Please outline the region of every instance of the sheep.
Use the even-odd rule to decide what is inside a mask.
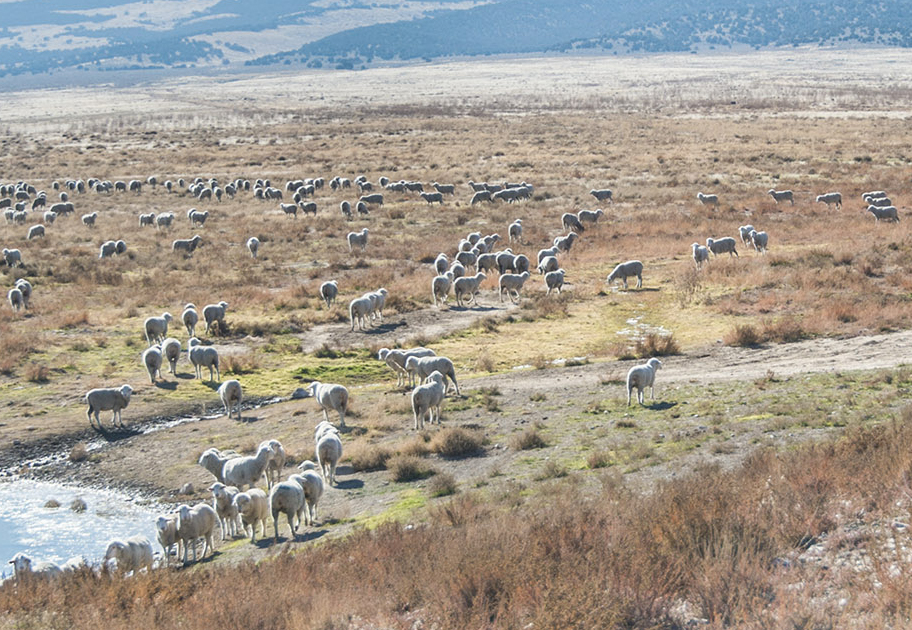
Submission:
[[[448,268],[449,264],[449,260],[445,253],[440,253],[435,259],[434,264],[434,268],[438,275],[444,274]]]
[[[216,376],[220,381],[220,364],[218,352],[214,347],[208,346],[202,346],[198,338],[193,337],[188,340],[188,361],[194,366],[196,378],[202,380],[201,371],[203,367],[208,367],[210,374],[210,382],[213,382],[213,368],[216,372]]]
[[[568,252],[579,237],[577,233],[571,231],[566,237],[556,237],[553,242],[553,245],[561,252]]]
[[[18,312],[24,305],[24,299],[22,291],[17,287],[13,287],[8,293],[8,299],[10,306]]]
[[[183,561],[185,565],[188,561],[188,548],[193,547],[193,561],[197,561],[196,541],[201,538],[205,541],[201,558],[205,558],[207,549],[211,554],[214,546],[212,537],[218,518],[214,509],[207,504],[198,504],[192,507],[185,505],[181,505],[178,510],[177,532],[184,549]]]
[[[439,184],[436,182],[432,182],[432,186],[441,194],[448,194],[455,195],[455,184]]]
[[[436,308],[438,305],[437,301],[440,297],[441,304],[446,304],[454,278],[452,272],[448,271],[444,274],[433,277],[431,285],[433,302]]]
[[[343,448],[341,440],[338,434],[333,427],[329,427],[330,430],[324,431],[317,436],[315,447],[318,467],[324,479],[330,485],[335,484],[335,473],[338,462],[342,459]]]
[[[887,207],[893,205],[892,200],[886,197],[868,197],[864,200],[870,205],[873,205],[879,207]]]
[[[56,213],[50,210],[48,210],[43,213],[43,220],[47,225],[53,224],[57,217]]]
[[[181,315],[181,321],[185,326],[190,337],[195,337],[195,326],[198,322],[199,318],[195,305],[188,303],[185,307]]]
[[[538,264],[541,264],[544,259],[550,256],[556,257],[561,252],[556,246],[552,246],[551,248],[539,250],[537,257]]]
[[[185,252],[188,257],[200,246],[202,239],[199,235],[195,235],[190,239],[177,239],[172,242],[172,251],[176,252],[179,251]]]
[[[463,307],[464,305],[462,301],[463,296],[468,295],[471,303],[478,305],[476,297],[480,289],[480,285],[487,277],[484,272],[479,272],[473,276],[463,277],[456,278],[453,283],[454,292],[458,306]]]
[[[563,214],[561,218],[563,228],[569,231],[582,232],[586,229],[585,228],[582,223],[576,215],[568,212]]]
[[[340,435],[339,429],[336,428],[332,423],[327,420],[322,420],[314,427],[314,439],[315,445],[324,436],[330,434]]]
[[[500,274],[515,270],[515,256],[510,248],[505,249],[507,250],[500,252],[496,255],[496,261],[498,270]]]
[[[241,492],[236,495],[233,500],[233,504],[236,506],[241,518],[241,522],[246,534],[248,526],[250,529],[250,540],[252,544],[256,542],[256,533],[258,523],[261,527],[261,535],[265,536],[266,532],[266,523],[269,510],[269,501],[265,492],[257,487],[246,492]]]
[[[218,517],[221,531],[221,537],[223,540],[230,536],[233,537],[237,532],[238,509],[233,499],[239,494],[239,489],[233,486],[228,486],[219,482],[215,482],[209,488],[213,498],[213,506]]]
[[[374,204],[382,206],[384,202],[383,194],[379,193],[373,193],[375,194],[365,195],[360,197],[359,201],[363,202],[366,204]]]
[[[612,272],[607,276],[606,282],[610,284],[616,280],[620,279],[623,283],[625,291],[628,287],[627,278],[631,276],[637,276],[637,281],[636,288],[642,288],[642,278],[643,264],[637,260],[632,260],[618,264]]]
[[[640,404],[644,404],[644,391],[647,386],[651,391],[651,399],[654,400],[654,387],[655,373],[663,364],[656,358],[650,358],[646,364],[632,367],[628,372],[626,380],[627,400],[628,407],[631,402],[631,394],[633,389],[637,388],[637,399]]]
[[[140,570],[144,568],[151,572],[153,561],[152,543],[144,536],[134,536],[123,540],[113,540],[108,543],[104,558],[105,564],[115,559],[118,572],[126,573],[131,571],[135,574]]]
[[[581,210],[577,213],[577,217],[580,223],[589,223],[596,225],[601,217],[605,215],[602,209],[598,209],[594,211]]]
[[[539,263],[538,270],[540,274],[546,274],[555,271],[560,267],[558,259],[554,256],[547,256]]]
[[[345,428],[345,415],[347,408],[349,397],[349,391],[343,386],[338,384],[322,383],[319,381],[312,381],[305,389],[316,399],[322,410],[324,419],[328,421],[328,410],[333,410],[338,413],[341,427]]]
[[[23,278],[20,278],[15,281],[15,288],[19,289],[22,294],[23,302],[23,306],[28,310],[30,298],[32,294],[33,288],[30,282]]]
[[[890,220],[895,222],[899,222],[897,210],[896,206],[880,207],[873,205],[869,205],[867,209],[875,218],[875,222],[879,222],[881,220]]]
[[[415,431],[424,429],[425,416],[429,416],[429,423],[433,423],[435,419],[438,425],[440,424],[440,408],[446,393],[446,376],[435,370],[429,374],[425,383],[414,388],[411,397],[411,401],[414,418],[414,427]]]
[[[592,189],[589,194],[593,196],[596,200],[601,201],[605,201],[607,200],[610,204],[613,200],[613,191],[609,189]]]
[[[719,239],[707,238],[706,243],[707,248],[713,253],[714,257],[721,253],[729,252],[730,256],[740,257],[739,256],[736,250],[736,243],[733,237],[726,237]]]
[[[305,215],[311,212],[315,217],[317,214],[317,206],[316,202],[309,202],[305,203],[301,202],[299,206],[301,210]]]
[[[842,197],[840,193],[836,192],[825,193],[816,197],[817,204],[821,202],[826,204],[828,209],[829,209],[831,205],[835,205],[836,209],[840,211],[842,204]]]
[[[375,291],[368,293],[361,297],[367,297],[372,300],[371,319],[375,316],[382,321],[383,319],[382,310],[385,305],[385,302],[388,292],[385,288],[381,288]]]
[[[359,216],[365,216],[370,215],[368,205],[363,201],[358,201],[356,205],[356,211]]]
[[[530,271],[530,261],[525,255],[521,254],[515,257],[514,262],[514,267],[515,273],[520,274]]]
[[[698,192],[697,195],[698,200],[705,206],[711,206],[717,210],[719,202],[718,195],[714,194],[705,194],[701,192]]]
[[[480,191],[476,191],[473,195],[470,201],[470,205],[474,205],[483,201],[493,203],[492,192],[485,190]]]
[[[403,386],[405,383],[405,378],[413,376],[405,368],[405,363],[409,356],[419,357],[436,356],[435,351],[422,347],[418,347],[407,350],[391,350],[387,348],[381,348],[378,352],[378,358],[386,363],[393,371],[397,376],[397,386]],[[414,385],[413,380],[409,380],[409,385]]]
[[[9,562],[14,568],[14,573],[17,581],[23,582],[30,579],[41,578],[53,578],[62,575],[62,569],[55,563],[47,561],[41,561],[35,562],[25,554],[20,552],[15,555]]]
[[[500,301],[503,302],[503,297],[505,291],[508,295],[513,303],[517,303],[519,299],[522,288],[525,282],[530,276],[527,270],[520,274],[502,274],[499,279],[498,283],[499,287]]]
[[[209,334],[212,324],[218,322],[220,332],[224,332],[226,327],[225,320],[226,311],[228,307],[228,302],[221,301],[216,304],[209,304],[204,307],[202,313],[206,326],[205,332]]]
[[[340,210],[342,214],[346,219],[351,220],[353,219],[350,201],[344,200],[340,203]]]
[[[315,523],[316,510],[317,505],[324,492],[324,482],[320,475],[314,470],[306,470],[299,474],[292,474],[288,480],[297,482],[302,488],[304,492],[305,502],[304,517],[305,515],[305,524],[310,524],[312,527]]]
[[[269,503],[274,525],[274,540],[278,544],[278,517],[280,513],[286,515],[290,531],[290,537],[294,539],[305,504],[305,497],[303,489],[297,481],[284,481],[273,486],[269,495]]]
[[[160,346],[154,345],[146,349],[142,355],[142,362],[148,372],[151,384],[155,384],[155,375],[158,374],[158,377],[161,378],[161,367],[163,358]]]
[[[322,282],[319,289],[320,295],[327,307],[330,309],[338,294],[338,282],[334,280]]]
[[[551,291],[555,288],[559,294],[564,283],[565,273],[564,269],[558,269],[545,274],[544,278],[547,289],[546,295],[550,295]]]
[[[155,217],[155,224],[157,228],[169,228],[173,225],[174,215],[171,211],[167,213],[161,213]]]
[[[368,325],[370,325],[370,321],[369,317],[373,308],[373,301],[368,297],[360,297],[352,300],[349,305],[350,321],[351,326],[349,331],[354,332],[354,325],[357,318],[359,330],[364,330],[364,325],[365,317],[368,317]]]
[[[247,248],[251,254],[252,258],[257,259],[258,250],[260,245],[260,241],[257,237],[253,236],[248,239],[246,243]]]
[[[266,472],[267,483],[269,487],[278,481],[285,466],[287,455],[283,446],[277,439],[271,439],[262,442],[258,447],[259,448],[265,445],[271,449],[273,454],[267,467]]]
[[[100,248],[99,253],[99,259],[111,257],[116,253],[116,242],[110,240],[103,243]]]
[[[456,390],[457,395],[461,395],[455,375],[455,369],[452,361],[445,357],[432,356],[424,357],[420,357],[410,356],[405,363],[405,369],[416,378],[423,380],[432,372],[436,370],[451,380]]]
[[[156,216],[155,213],[149,213],[145,214],[139,214],[139,227],[143,227],[148,226],[150,227],[155,225]]]
[[[789,201],[794,206],[793,192],[790,190],[777,191],[774,189],[770,189],[768,193],[774,200],[778,204],[782,201]]]
[[[477,183],[471,180],[466,183],[476,192],[483,191],[487,190],[485,189],[486,183],[482,182],[483,183]]]
[[[701,268],[703,263],[709,260],[709,254],[710,252],[708,248],[698,243],[692,243],[692,249],[693,251],[692,256],[697,269]]]
[[[513,223],[508,226],[508,234],[509,242],[512,243],[515,241],[522,244],[522,234],[523,228],[521,219],[516,219]]]
[[[119,255],[126,252],[127,248],[125,241],[121,240],[117,240],[115,243],[115,254]]]
[[[224,463],[222,474],[224,479],[223,483],[243,489],[248,486],[254,487],[264,473],[274,454],[272,448],[267,444],[261,444],[257,451],[256,455],[232,458]]]
[[[747,224],[749,225],[739,226],[739,235],[743,245],[744,244],[747,245],[749,240],[749,235],[754,229],[753,225]]]
[[[439,192],[421,192],[420,197],[426,201],[429,205],[436,202],[442,205],[443,201],[443,194]]]
[[[197,464],[203,467],[215,476],[218,482],[224,483],[224,478],[223,474],[224,464],[231,459],[237,457],[237,455],[225,455],[215,448],[209,448],[201,454]]]
[[[476,249],[475,251],[460,251],[456,256],[456,260],[466,268],[476,265],[477,259],[477,254],[475,253]]]
[[[177,524],[178,518],[176,514],[160,516],[156,519],[157,540],[162,549],[166,564],[170,562],[172,548],[177,545],[176,555],[179,557],[180,553],[180,542],[177,533]]]
[[[243,397],[242,389],[239,381],[235,379],[231,379],[222,383],[218,389],[218,393],[221,401],[225,409],[225,413],[230,420],[231,416],[231,406],[235,404],[237,413],[237,419],[241,422],[241,405]]]
[[[166,312],[159,317],[149,317],[144,322],[144,332],[147,342],[151,347],[153,340],[159,342],[163,341],[168,329],[168,324],[174,319],[170,313]]]
[[[493,272],[498,270],[497,263],[497,253],[484,253],[478,255],[476,261],[476,271]]]
[[[41,224],[37,224],[30,227],[28,231],[26,239],[31,240],[34,238],[41,237],[45,236],[45,226]]]
[[[368,228],[364,228],[359,232],[350,232],[347,236],[347,240],[350,252],[353,252],[355,245],[359,247],[361,251],[364,251],[366,247],[368,238]]]
[[[116,426],[123,427],[121,412],[128,406],[133,389],[130,385],[125,384],[118,388],[99,388],[93,389],[86,393],[85,400],[88,406],[86,414],[91,426],[94,426],[92,419],[93,413],[99,430],[103,429],[99,417],[99,412],[108,410],[113,412],[112,423]]]
[[[768,238],[768,234],[764,231],[759,232],[752,230],[750,234],[750,239],[756,251],[762,253],[767,250]]]
[[[292,204],[280,203],[280,208],[286,215],[290,215],[294,218],[296,218],[298,208],[297,204]]]
[[[97,212],[98,211],[82,215],[81,220],[84,225],[88,227],[95,227],[96,221],[98,214]]]
[[[21,254],[20,250],[16,249],[11,249],[3,248],[1,252],[4,258],[5,262],[8,267],[22,266]]]
[[[450,266],[449,271],[453,274],[454,280],[458,278],[465,277],[466,273],[465,267],[458,261],[454,261]]]

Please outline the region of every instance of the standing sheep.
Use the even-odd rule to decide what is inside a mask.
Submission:
[[[436,423],[440,425],[440,408],[446,394],[446,376],[435,370],[429,374],[425,383],[414,388],[411,397],[411,401],[414,418],[414,427],[415,431],[424,429],[425,416],[429,416],[429,423],[433,423],[436,417]]]
[[[574,213],[564,213],[561,219],[563,228],[569,231],[579,232],[577,233],[583,232],[585,228],[579,218]]]
[[[480,283],[486,279],[486,273],[480,272],[473,276],[456,278],[453,284],[457,305],[461,307],[465,306],[462,300],[465,295],[469,295],[469,302],[478,305],[476,297],[480,290]]]
[[[29,308],[29,304],[33,288],[30,282],[23,278],[18,278],[15,283],[15,287],[22,293],[23,305],[27,310]]]
[[[208,367],[210,374],[209,382],[213,382],[213,370],[215,370],[216,376],[220,381],[219,356],[217,351],[214,347],[208,346],[202,346],[197,338],[188,339],[188,361],[194,366],[196,378],[202,379],[202,367]]]
[[[225,409],[225,413],[230,420],[231,416],[231,406],[235,404],[236,408],[238,421],[242,421],[241,412],[241,405],[243,396],[240,381],[232,379],[222,383],[218,390],[218,394]]]
[[[181,345],[178,339],[172,338],[166,338],[161,345],[161,352],[164,359],[168,361],[169,367],[169,371],[174,375],[176,375],[176,365],[181,352]]]
[[[24,299],[23,295],[21,291],[18,287],[13,287],[8,293],[8,300],[11,307],[18,312],[24,305]]]
[[[248,486],[253,487],[257,484],[265,472],[273,456],[273,450],[267,443],[258,448],[256,455],[232,458],[225,462],[223,469],[223,483],[244,489]]]
[[[446,304],[453,281],[453,276],[452,272],[448,271],[445,274],[436,276],[432,280],[432,297],[435,308],[438,306],[437,299],[440,298],[442,304]]]
[[[368,228],[364,227],[360,232],[350,232],[347,236],[347,240],[350,252],[354,252],[354,247],[358,246],[362,252],[365,250],[368,239]]]
[[[215,482],[209,488],[213,498],[213,506],[218,517],[221,531],[221,537],[223,541],[230,536],[233,537],[237,532],[238,509],[233,499],[239,494],[238,488],[231,486],[227,486],[219,482]]]
[[[782,201],[789,201],[794,206],[793,192],[790,190],[776,191],[775,189],[771,189],[767,192],[774,200],[778,204]]]
[[[255,543],[256,538],[257,525],[260,525],[261,536],[265,536],[267,527],[266,523],[269,511],[269,502],[266,494],[262,489],[255,488],[245,492],[241,492],[235,496],[233,502],[236,506],[240,515],[242,524],[246,533],[248,526],[250,529],[250,537],[251,543]]]
[[[153,552],[151,543],[145,536],[134,536],[124,540],[113,540],[108,543],[104,558],[105,563],[115,559],[118,572],[127,573],[132,571],[134,575],[144,568],[151,572],[153,563]]]
[[[405,364],[405,369],[420,382],[426,378],[434,371],[438,371],[453,382],[457,395],[461,395],[455,375],[455,368],[453,362],[448,358],[444,357],[432,356],[423,357],[409,356]]]
[[[715,209],[717,209],[719,204],[719,197],[715,194],[705,194],[701,192],[698,192],[697,195],[698,200],[705,206],[711,206]]]
[[[41,224],[37,224],[30,227],[27,234],[27,240],[31,240],[38,237],[45,237],[45,226]]]
[[[736,241],[731,237],[724,237],[720,239],[707,238],[706,243],[707,248],[713,253],[714,257],[722,253],[728,253],[732,256],[739,257],[736,248]]]
[[[162,378],[161,373],[161,368],[163,357],[159,346],[155,345],[148,348],[142,353],[142,362],[148,372],[151,384],[155,384],[155,375],[157,374],[159,378]]]
[[[335,484],[335,472],[338,464],[342,457],[343,449],[342,443],[338,433],[331,425],[329,429],[317,434],[315,448],[318,467],[323,477],[329,485]]]
[[[285,481],[277,484],[273,487],[269,495],[269,503],[274,525],[274,540],[278,544],[278,514],[285,514],[290,530],[290,538],[294,540],[305,504],[305,498],[303,489],[300,484],[295,481]]]
[[[559,294],[564,283],[565,273],[564,269],[557,269],[546,274],[544,278],[547,289],[546,295],[550,295],[551,291],[556,289]]]
[[[655,373],[663,364],[656,358],[651,358],[645,365],[635,366],[630,369],[627,375],[626,383],[627,397],[627,405],[629,406],[631,402],[631,394],[633,389],[637,388],[637,399],[640,404],[644,404],[644,391],[647,386],[651,391],[651,399],[654,400],[654,387]]]
[[[321,297],[325,303],[327,308],[330,309],[338,294],[338,283],[335,279],[330,281],[327,281],[321,284],[319,291]]]
[[[190,337],[195,337],[195,325],[198,323],[199,317],[194,304],[188,303],[185,307],[181,315],[181,321],[185,326]]]
[[[125,384],[118,388],[99,388],[91,390],[84,396],[88,407],[86,414],[92,426],[97,425],[99,430],[103,429],[99,417],[99,411],[109,410],[113,412],[112,423],[116,426],[124,427],[122,422],[121,411],[128,406],[133,389],[130,385]],[[95,423],[92,422],[92,413],[95,417]]]
[[[253,259],[257,259],[258,250],[260,245],[260,241],[257,237],[253,236],[247,240],[246,245]]]
[[[180,542],[177,533],[177,524],[178,518],[177,513],[165,516],[159,516],[156,520],[157,539],[162,549],[166,565],[170,563],[172,548],[176,547],[176,556],[180,557]]]
[[[842,204],[842,197],[840,193],[836,192],[825,193],[816,197],[816,203],[826,203],[828,210],[831,205],[835,205],[836,209],[840,211]]]
[[[700,269],[703,263],[709,260],[709,250],[708,248],[697,243],[693,243],[692,248],[693,252],[692,255],[696,268]]]
[[[177,525],[178,537],[184,547],[184,554],[183,561],[185,565],[188,561],[188,550],[191,546],[193,550],[193,561],[197,561],[196,541],[201,538],[205,541],[201,558],[205,558],[207,550],[212,553],[214,547],[212,538],[218,518],[214,509],[207,504],[198,504],[192,507],[185,505],[180,506],[178,510],[178,521]]]
[[[365,317],[367,317],[368,326],[371,323],[369,317],[373,309],[373,302],[370,297],[363,297],[353,299],[350,303],[349,307],[350,317],[350,331],[353,333],[356,319],[358,323],[359,330],[364,330]]]
[[[418,347],[407,350],[391,350],[387,348],[381,348],[378,352],[378,359],[383,361],[397,374],[397,386],[404,386],[407,378],[413,376],[405,369],[405,364],[409,356],[421,357],[437,355],[432,349]],[[409,385],[414,385],[413,378],[409,380]]]
[[[512,302],[517,304],[520,297],[520,293],[526,280],[531,276],[527,270],[520,274],[502,274],[499,279],[499,287],[500,301],[503,302],[503,296],[506,291]]]
[[[749,237],[752,244],[756,251],[762,254],[767,250],[768,240],[768,234],[764,231],[759,232],[752,230]]]
[[[625,291],[628,287],[627,278],[631,276],[637,276],[637,281],[636,288],[642,288],[642,281],[643,263],[637,260],[633,260],[618,264],[605,281],[610,284],[616,280],[620,279],[623,283]]]
[[[324,492],[325,485],[320,475],[315,470],[306,470],[299,474],[292,474],[288,480],[297,482],[302,488],[305,497],[304,522],[312,526],[315,524],[316,510],[317,505]]]
[[[310,396],[314,397],[320,406],[325,420],[328,421],[328,410],[333,410],[338,413],[341,427],[345,427],[345,418],[349,397],[349,391],[343,386],[338,384],[324,383],[317,381],[312,381],[305,389],[309,392]]]
[[[225,319],[226,311],[228,307],[228,303],[224,301],[220,301],[219,303],[206,305],[203,309],[202,315],[206,324],[206,328],[205,332],[209,334],[213,323],[218,322],[219,326],[219,332],[224,333],[226,329]]]
[[[147,342],[150,346],[155,342],[162,342],[165,338],[168,328],[168,324],[174,319],[170,313],[166,312],[159,317],[150,317],[145,320],[144,325],[144,331]]]

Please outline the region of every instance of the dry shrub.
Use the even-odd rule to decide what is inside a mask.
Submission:
[[[756,347],[761,343],[762,337],[760,333],[755,326],[748,324],[738,325],[724,337],[724,342],[728,345],[742,347]]]
[[[48,383],[50,372],[46,365],[35,363],[28,363],[24,370],[23,377],[30,382],[39,384]]]
[[[391,457],[387,462],[387,468],[390,472],[392,480],[396,482],[409,482],[424,479],[433,475],[437,472],[427,461],[419,457],[412,455],[404,455],[398,454]]]
[[[385,469],[387,462],[392,455],[390,449],[384,446],[370,444],[363,442],[356,442],[348,447],[345,452],[346,458],[355,472],[366,472]]]
[[[476,357],[475,370],[480,372],[483,371],[491,373],[495,371],[495,361],[487,351],[483,351]]]
[[[530,428],[512,436],[510,443],[511,447],[515,450],[527,450],[547,447],[547,443],[537,429]]]
[[[586,460],[588,468],[593,469],[597,469],[606,467],[612,464],[610,454],[607,450],[599,449],[590,452],[587,456]]]
[[[764,321],[762,325],[762,336],[764,340],[782,343],[787,343],[799,341],[806,338],[808,336],[797,319],[790,317],[782,317],[777,319]]]
[[[427,438],[427,434],[423,431],[422,433],[406,440],[395,449],[396,454],[419,457],[426,457],[432,450]]]
[[[661,334],[653,332],[648,334],[643,338],[636,341],[634,352],[637,358],[647,358],[661,356],[680,355],[680,349],[672,334]]]
[[[222,359],[222,368],[224,373],[234,375],[241,375],[254,373],[261,369],[261,364],[256,354],[251,351],[246,351],[248,352],[229,354]]]
[[[443,457],[452,458],[468,457],[482,454],[485,441],[483,433],[477,430],[471,430],[459,427],[449,427],[439,430],[431,442],[431,450]]]
[[[58,326],[63,329],[75,328],[89,325],[89,316],[87,311],[66,311],[58,316]]]
[[[438,497],[449,496],[455,494],[457,490],[457,483],[455,477],[449,473],[440,473],[432,477],[428,483],[427,488],[428,494],[433,497]]]
[[[541,319],[557,319],[564,318],[569,316],[569,296],[565,297],[565,294],[553,295],[549,296],[544,294],[535,294],[530,297],[525,297],[520,308],[520,320],[529,322]]]

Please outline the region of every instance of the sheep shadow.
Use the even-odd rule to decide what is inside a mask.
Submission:
[[[160,381],[156,381],[155,386],[156,388],[165,390],[172,391],[176,390],[178,383],[175,381],[166,381],[162,380]]]
[[[201,382],[204,386],[209,388],[214,391],[217,391],[220,386],[220,383],[216,381],[201,381]]]
[[[335,488],[345,490],[350,490],[359,489],[364,487],[364,481],[357,479],[351,479],[343,481],[337,481]]]
[[[195,379],[195,374],[193,373],[175,373],[175,378],[187,380],[191,380]]]
[[[107,442],[112,443],[142,434],[143,432],[141,429],[132,427],[112,427],[109,429],[104,427],[98,428],[97,425],[93,425],[95,432],[103,438]]]
[[[654,411],[663,411],[677,406],[678,402],[669,402],[664,401],[660,402],[654,403],[648,405],[644,405],[644,408]]]
[[[407,322],[402,321],[388,323],[384,322],[377,326],[364,330],[363,333],[370,335],[376,335],[383,334],[394,331],[399,328],[407,326]]]
[[[242,414],[239,420],[239,422],[247,423],[251,423],[259,421],[259,418],[256,416],[245,416]]]
[[[503,307],[477,305],[471,306],[473,307],[454,305],[449,307],[447,310],[457,312],[483,312],[498,311],[503,309]]]

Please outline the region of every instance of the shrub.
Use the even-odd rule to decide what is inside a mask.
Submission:
[[[586,457],[587,465],[590,469],[597,469],[606,467],[611,465],[611,459],[608,451],[599,449],[591,452]]]
[[[441,473],[434,476],[428,483],[427,490],[429,495],[433,497],[438,497],[449,496],[455,494],[457,489],[457,484],[454,476],[449,473]]]
[[[672,334],[649,333],[644,338],[637,341],[634,352],[637,358],[647,358],[659,356],[663,356],[676,355],[680,354],[680,349]]]
[[[548,445],[537,429],[530,428],[512,437],[510,442],[511,446],[514,450],[528,450],[532,449],[543,448]]]
[[[392,457],[387,461],[387,469],[390,471],[392,480],[396,482],[409,482],[427,478],[436,474],[436,470],[426,461],[414,455],[403,455],[399,454]]]
[[[35,383],[47,383],[49,380],[49,369],[44,365],[35,363],[31,363],[26,366],[24,373],[24,376],[27,381]]]
[[[760,344],[761,340],[761,336],[755,326],[748,324],[743,325],[738,325],[725,336],[724,340],[727,345],[742,347],[754,347]]]
[[[444,457],[455,458],[473,456],[482,453],[485,439],[481,431],[469,430],[459,427],[449,427],[441,430],[434,437],[431,443],[431,449],[436,453]]]
[[[346,450],[346,458],[355,472],[362,472],[380,470],[385,469],[388,461],[392,455],[391,451],[387,448],[383,446],[373,445],[362,442],[357,442]]]

